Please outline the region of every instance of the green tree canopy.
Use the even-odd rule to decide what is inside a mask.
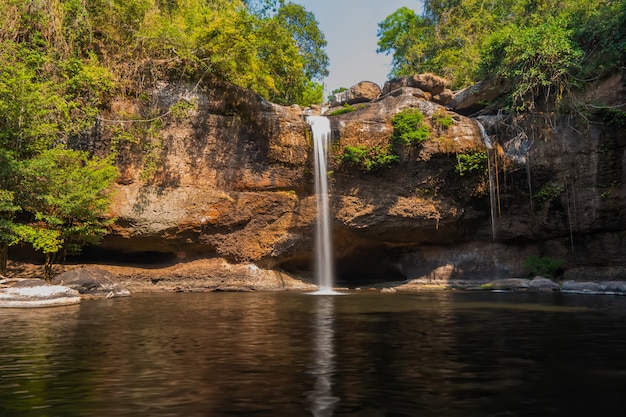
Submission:
[[[110,187],[118,174],[117,170],[110,160],[90,156],[85,152],[59,148],[52,148],[22,162],[19,168],[19,180],[16,192],[17,199],[21,202],[21,208],[29,215],[29,219],[14,228],[20,239],[31,244],[33,248],[43,253],[46,259],[44,273],[45,279],[50,279],[52,265],[56,260],[58,255],[75,254],[85,245],[97,243],[105,233],[112,219],[106,217],[110,201],[109,197]]]
[[[481,79],[498,76],[510,81],[509,85],[523,84],[512,92],[514,105],[520,108],[528,107],[528,95],[556,92],[558,97],[564,90],[576,84],[576,80],[594,79],[612,71],[623,69],[626,64],[626,0],[620,0],[438,0],[424,0],[424,15],[418,16],[408,8],[399,9],[379,24],[378,51],[393,55],[392,77],[424,72],[434,72],[451,80],[455,88],[463,87]],[[523,106],[521,97],[527,97]]]

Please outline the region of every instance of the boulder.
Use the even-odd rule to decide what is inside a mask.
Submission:
[[[626,294],[626,281],[604,281],[599,283],[603,293],[608,294],[617,294],[622,295]]]
[[[506,87],[505,83],[499,79],[491,79],[491,80],[480,82],[454,93],[452,99],[446,103],[447,107],[460,114],[467,115],[471,115],[483,109],[500,96]]]
[[[370,102],[379,97],[381,90],[379,86],[375,83],[367,81],[363,81],[342,92],[335,94],[331,102],[331,107],[340,106],[346,104],[355,104],[359,103]]]
[[[4,288],[0,288],[0,307],[17,308],[28,308],[47,307],[71,305],[79,303],[81,299],[78,292],[68,287],[59,285],[49,285],[38,279],[38,285],[34,285],[31,281],[26,285],[18,283],[14,286]]]
[[[382,93],[383,96],[388,94],[398,89],[405,87],[419,88],[425,92],[430,93],[431,96],[437,96],[443,94],[445,90],[449,88],[450,82],[444,78],[430,73],[426,73],[422,74],[418,74],[408,77],[397,78],[386,82],[383,88]],[[450,93],[446,93],[447,96]]]
[[[567,293],[590,294],[626,295],[626,281],[579,281],[565,280],[562,285],[562,292]]]
[[[447,88],[440,93],[432,96],[432,101],[442,105],[445,105],[452,101],[454,95],[453,91]]]
[[[537,276],[530,281],[528,287],[528,291],[537,292],[551,292],[560,291],[560,286],[556,283],[549,279],[543,277]]]
[[[55,277],[52,282],[55,284],[67,286],[75,290],[82,295],[107,298],[129,296],[130,292],[127,289],[123,288],[112,273],[103,269],[95,267],[86,267],[67,271]]]
[[[595,282],[586,282],[568,281],[564,281],[562,287],[562,292],[567,293],[590,294],[601,294],[603,290],[600,284]]]

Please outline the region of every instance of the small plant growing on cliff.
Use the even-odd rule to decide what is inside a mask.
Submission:
[[[415,143],[420,143],[426,141],[429,137],[430,132],[428,128],[424,123],[424,115],[417,109],[412,108],[403,110],[395,115],[392,120],[394,130],[393,133],[393,138],[395,142],[407,145],[411,145]]]
[[[547,184],[542,187],[532,198],[540,205],[552,200],[558,198],[563,191],[563,190],[559,185],[553,184]]]
[[[463,176],[470,174],[473,172],[486,172],[487,168],[487,155],[485,152],[477,151],[476,152],[472,152],[460,154],[457,154],[457,164],[455,168],[455,171],[458,175]]]
[[[197,110],[197,99],[193,98],[195,99],[189,100],[183,99],[172,105],[169,110],[176,121],[182,120],[188,117],[191,112]]]
[[[334,116],[348,113],[363,109],[365,108],[365,105],[361,104],[355,107],[346,103],[341,108],[334,110],[327,115],[328,116]]]
[[[371,148],[363,146],[346,146],[343,151],[343,153],[340,157],[340,162],[344,162],[358,167],[367,172],[375,171],[389,166],[398,161],[398,156],[392,153],[390,146],[383,147],[381,146],[376,146]]]
[[[554,278],[559,274],[561,266],[564,264],[564,260],[560,259],[556,259],[544,256],[533,255],[524,261],[523,267],[528,271],[528,275],[532,277],[537,276],[541,276],[547,278]]]
[[[454,122],[452,118],[446,111],[442,109],[438,109],[438,110],[434,112],[431,118],[433,125],[440,129],[445,130],[449,128]]]

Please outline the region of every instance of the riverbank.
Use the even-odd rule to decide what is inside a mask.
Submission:
[[[253,264],[231,264],[219,258],[192,260],[173,264],[147,265],[72,264],[56,267],[55,274],[85,268],[105,271],[115,278],[118,284],[132,293],[188,292],[235,291],[311,291],[317,289],[309,276],[300,279],[281,271],[263,269]],[[390,292],[453,291],[457,290],[472,291],[558,292],[565,293],[609,295],[626,295],[626,280],[572,280],[554,281],[539,276],[532,279],[519,278],[472,280],[455,279],[447,280],[423,278],[399,282],[381,282],[362,286],[358,289]],[[28,263],[10,262],[6,274],[7,278],[37,279],[42,277],[42,265]]]

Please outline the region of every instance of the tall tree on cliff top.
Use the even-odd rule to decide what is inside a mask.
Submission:
[[[257,7],[255,3],[244,7],[244,2],[219,0],[208,2],[179,0],[175,5],[168,4],[167,8],[148,11],[138,29],[137,38],[140,42],[137,51],[142,60],[155,68],[166,68],[169,75],[178,79],[182,76],[196,80],[206,75],[211,74],[258,93],[266,98],[281,104],[310,104],[311,90],[319,91],[317,100],[322,101],[321,86],[316,82],[327,74],[328,59],[323,50],[326,43],[313,16],[301,6],[290,3],[267,1]]]

